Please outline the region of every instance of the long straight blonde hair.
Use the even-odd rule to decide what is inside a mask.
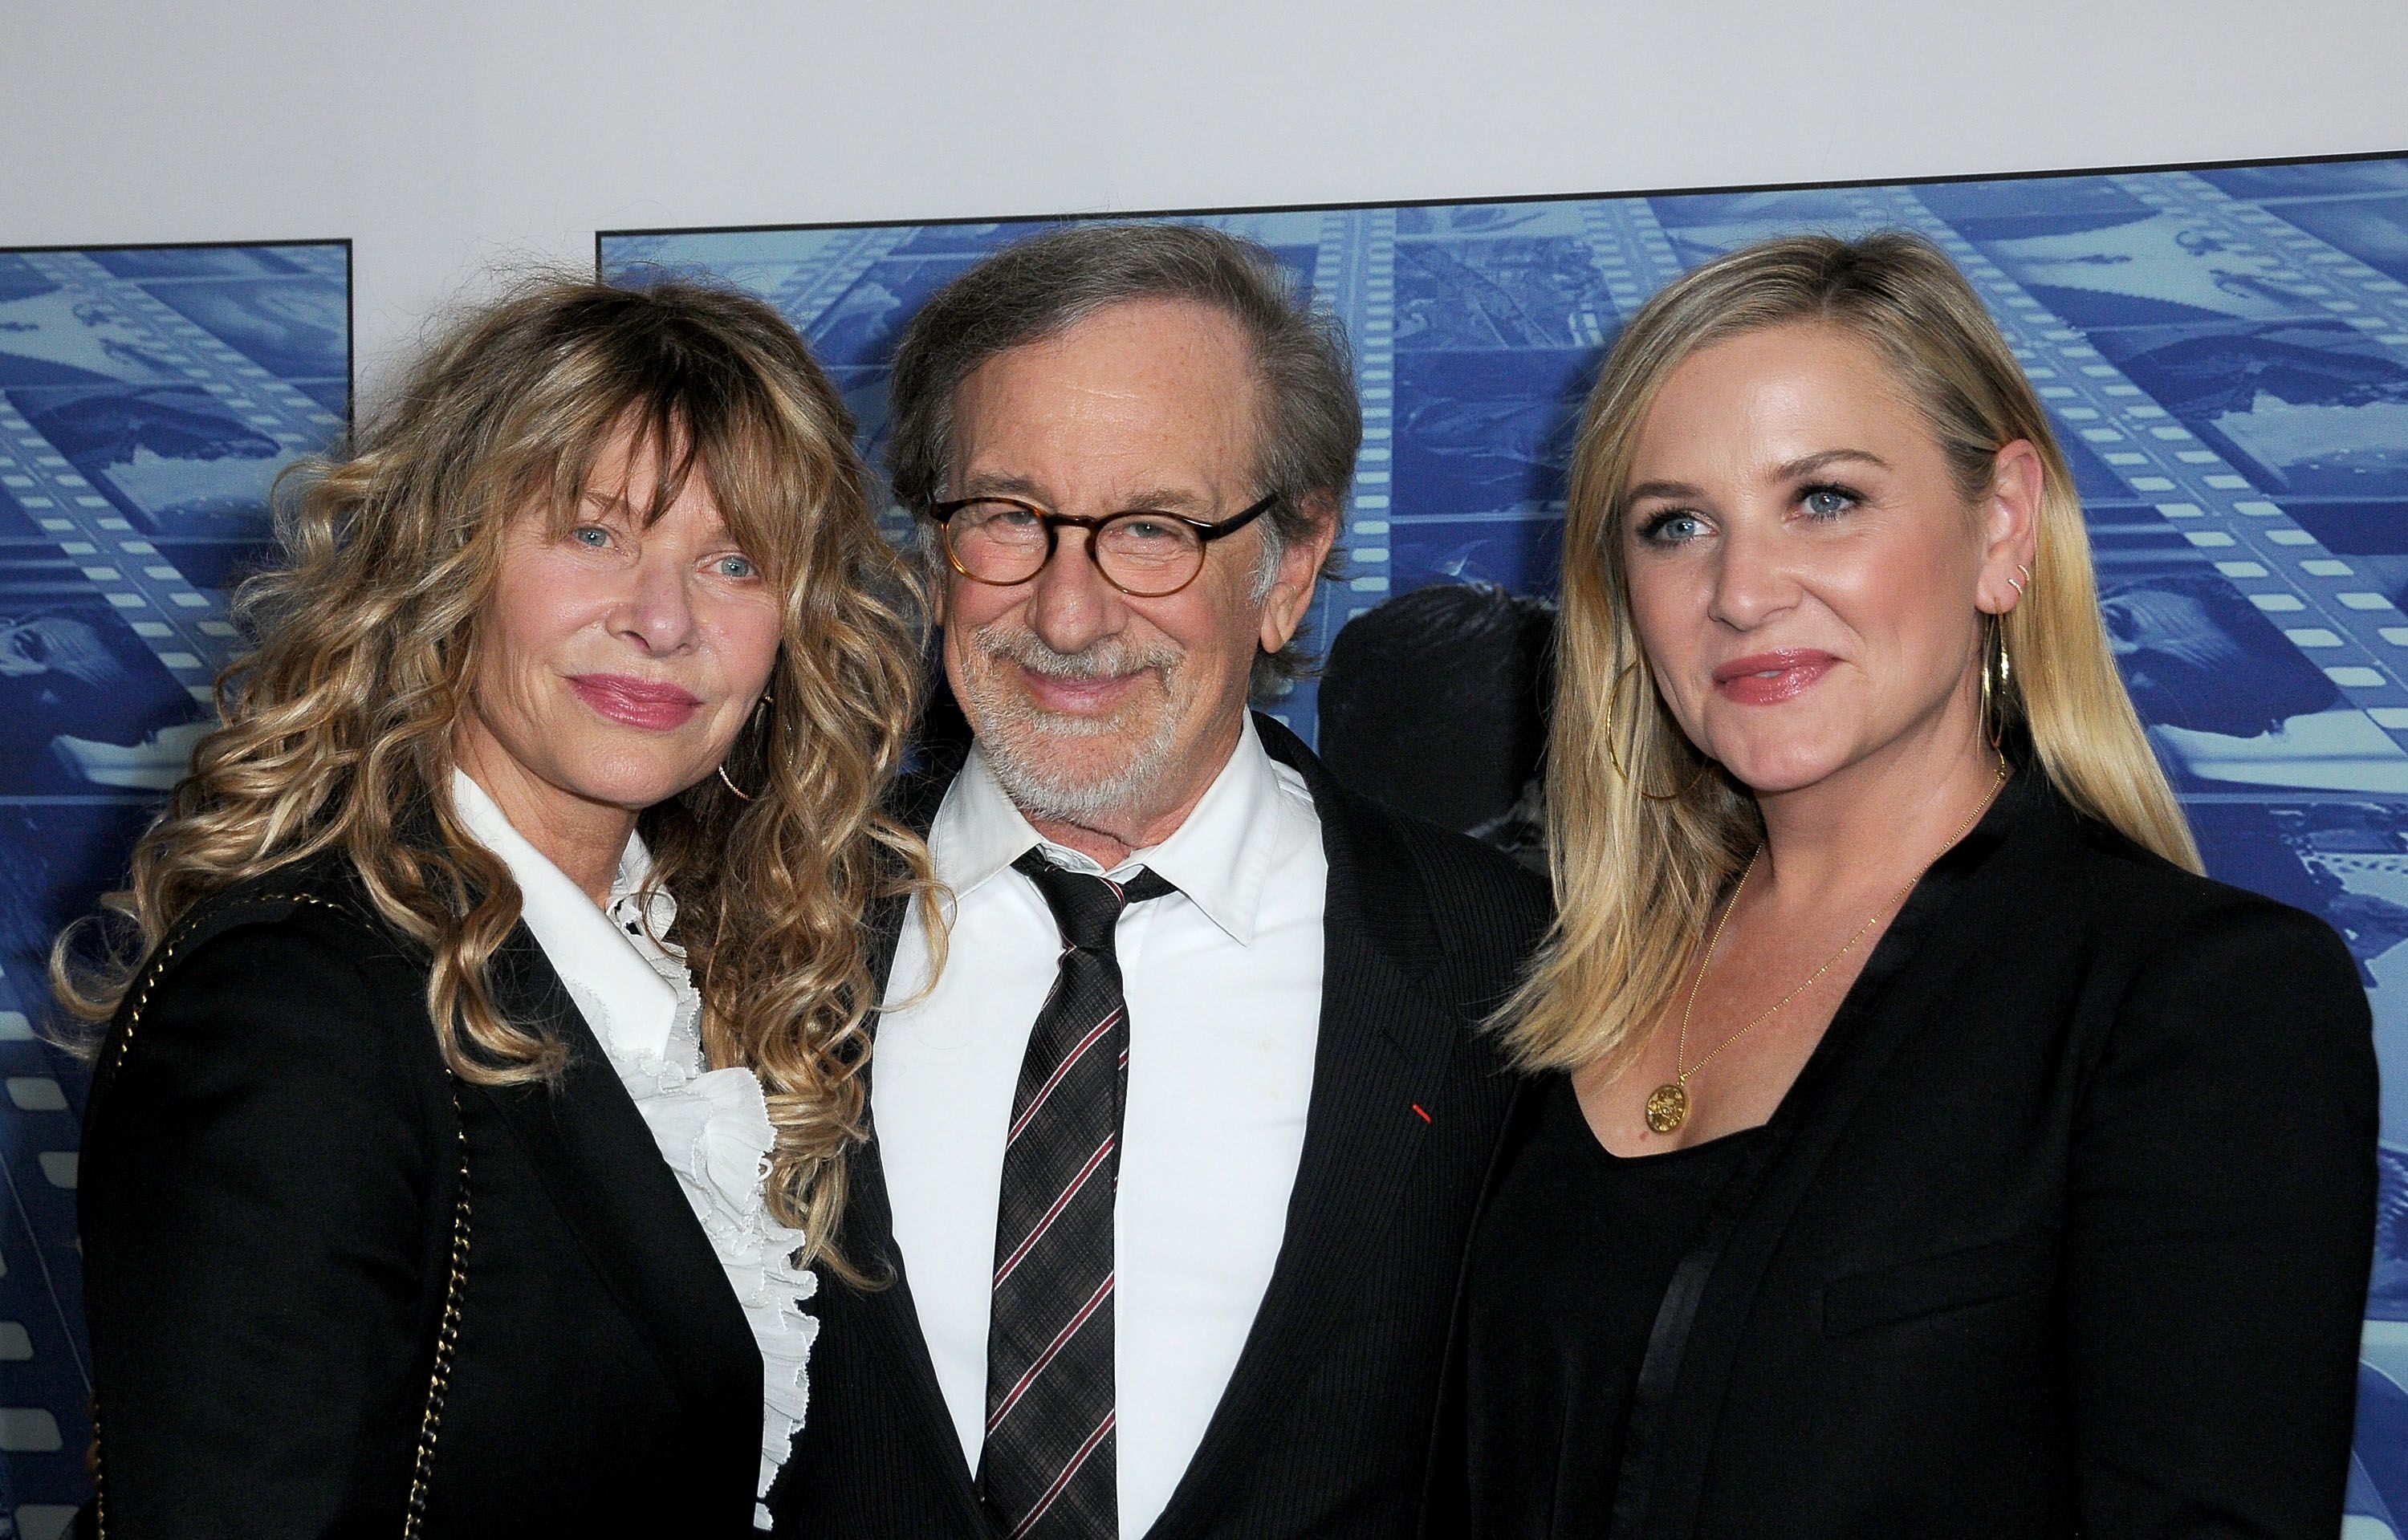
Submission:
[[[197,747],[192,770],[134,850],[127,889],[107,896],[114,954],[94,963],[68,933],[52,951],[52,988],[68,1012],[96,1025],[118,1008],[140,963],[198,902],[251,877],[327,851],[346,857],[382,919],[424,953],[430,1027],[453,1074],[487,1086],[546,1079],[562,1070],[565,1046],[536,1024],[509,1019],[487,969],[521,918],[521,895],[505,866],[469,836],[452,802],[452,733],[474,679],[480,628],[511,520],[532,511],[566,533],[605,449],[626,435],[655,452],[656,484],[627,491],[648,518],[670,507],[690,475],[705,481],[737,542],[760,566],[781,608],[781,636],[766,699],[729,753],[724,772],[641,813],[638,825],[680,910],[674,931],[703,993],[702,1040],[711,1065],[750,1065],[762,1078],[775,1134],[767,1198],[818,1250],[835,1233],[844,1193],[844,1151],[864,1131],[865,1016],[877,1004],[863,915],[882,899],[910,895],[926,907],[935,884],[924,845],[883,808],[882,797],[906,751],[922,679],[920,607],[910,577],[877,532],[844,402],[781,316],[752,296],[680,283],[634,292],[572,278],[538,280],[448,328],[342,458],[304,463],[280,485],[282,564],[244,585],[236,608],[253,643],[217,683],[218,725]]]
[[[2027,734],[2038,766],[2073,807],[2190,871],[2200,869],[2196,845],[2114,664],[2099,607],[2084,518],[2072,479],[2041,401],[1977,295],[1942,252],[1920,236],[1886,231],[1853,242],[1812,235],[1767,241],[1709,263],[1659,292],[1624,329],[1589,399],[1572,460],[1564,545],[1558,664],[1547,778],[1550,854],[1559,918],[1526,982],[1497,1015],[1517,1061],[1531,1068],[1627,1067],[1676,988],[1719,894],[1764,837],[1760,812],[1747,790],[1700,758],[1665,706],[1630,619],[1622,535],[1626,487],[1641,426],[1668,377],[1699,349],[1762,328],[1804,323],[1837,326],[1872,348],[1944,449],[1961,499],[1970,507],[1993,491],[1997,450],[2021,438],[2042,460],[2043,483],[2032,580],[2000,627],[2012,676],[1996,706],[2006,732]]]

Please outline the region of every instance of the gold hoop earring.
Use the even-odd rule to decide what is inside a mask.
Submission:
[[[1638,665],[1634,663],[1626,665],[1616,677],[1606,705],[1604,726],[1605,743],[1609,758],[1617,775],[1626,779],[1632,779],[1621,761],[1615,746],[1614,708],[1621,696],[1624,683]],[[1642,787],[1638,788],[1642,799],[1653,802],[1673,802],[1682,800],[1700,783],[1712,763],[1700,757],[1700,763],[1692,779],[1678,791],[1667,794],[1653,793]]]
[[[2005,643],[2003,619],[1998,615],[1985,613],[1983,651],[1980,666],[1980,706],[1983,731],[1989,746],[1995,750],[2000,748],[2005,731],[2009,692],[2014,672]]]
[[[736,785],[728,775],[724,758],[716,769],[717,777],[728,791],[742,802],[751,803],[756,800],[759,793],[747,793]],[[759,699],[747,725],[748,730],[764,720],[770,706],[770,698],[765,694]]]

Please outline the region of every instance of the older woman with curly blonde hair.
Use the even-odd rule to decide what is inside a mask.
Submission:
[[[843,403],[778,314],[750,297],[672,284],[644,292],[550,280],[470,317],[437,342],[344,460],[308,472],[281,530],[288,561],[241,597],[255,645],[220,685],[221,718],[113,898],[118,962],[79,965],[71,934],[53,967],[62,999],[100,1034],[80,1190],[97,1409],[97,1519],[116,1536],[744,1532],[804,1413],[811,1274],[843,1203],[841,1152],[861,1128],[863,1016],[873,1004],[864,912],[925,901],[925,850],[880,808],[913,717],[920,644],[905,578],[876,533]]]

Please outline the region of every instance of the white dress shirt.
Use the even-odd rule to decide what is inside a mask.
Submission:
[[[766,1496],[804,1419],[808,1397],[807,1361],[819,1323],[799,1306],[816,1290],[816,1276],[791,1263],[806,1237],[767,1214],[764,1184],[774,1134],[758,1078],[748,1067],[707,1071],[699,1036],[701,1002],[678,946],[666,939],[676,918],[675,901],[664,889],[646,890],[653,868],[644,843],[632,833],[621,856],[606,910],[522,835],[486,791],[464,772],[454,770],[454,808],[472,837],[502,862],[522,891],[522,918],[625,1087],[701,1225],[750,1324],[764,1364],[764,1417],[756,1498]],[[755,1501],[755,1528],[771,1527],[767,1504]]]
[[[1228,763],[1183,824],[1158,847],[1135,852],[1107,876],[1153,868],[1180,891],[1130,908],[1115,934],[1129,1016],[1130,1057],[1115,1216],[1115,1340],[1117,1485],[1121,1534],[1141,1535],[1162,1511],[1200,1441],[1247,1337],[1280,1250],[1305,1133],[1321,1007],[1326,865],[1316,812],[1300,776],[1268,758],[1249,720]],[[948,962],[925,999],[928,950],[916,926],[900,936],[873,1056],[871,1108],[900,1252],[940,1389],[972,1471],[982,1448],[994,1247],[1005,1143],[1019,1069],[1036,1018],[1056,977],[1060,932],[1041,895],[1010,863],[1035,846],[1064,867],[1100,873],[1093,860],[1040,839],[974,749],[938,812],[929,838],[937,874],[953,894]]]

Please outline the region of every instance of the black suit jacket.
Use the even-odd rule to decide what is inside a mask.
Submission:
[[[389,1536],[400,1533],[451,1268],[455,1200],[466,1153],[470,1232],[458,1331],[428,1490],[428,1538],[554,1533],[740,1534],[749,1532],[763,1406],[759,1353],[724,1272],[638,1113],[530,934],[519,928],[493,969],[505,1012],[566,1042],[571,1064],[558,1088],[462,1086],[445,1072],[426,1013],[424,957],[375,917],[347,863],[322,860],[281,870],[203,903],[178,927],[152,985],[137,989],[104,1043],[88,1113],[79,1195],[108,1527],[111,1538]]]
[[[1320,820],[1328,863],[1323,1007],[1305,1140],[1281,1253],[1241,1355],[1191,1463],[1150,1535],[1155,1540],[1389,1539],[1411,1532],[1424,1474],[1453,1290],[1474,1203],[1512,1091],[1491,1048],[1472,1028],[1507,993],[1549,916],[1543,885],[1493,850],[1381,808],[1338,785],[1293,734],[1258,717],[1265,747],[1305,777]],[[919,1327],[873,1141],[856,1154],[841,1249],[855,1263],[889,1276],[886,1287],[864,1290],[824,1278],[810,1413],[772,1503],[780,1535],[850,1540],[991,1540]],[[888,946],[901,917],[887,916]]]
[[[1671,1280],[1639,1375],[1610,1533],[1616,1540],[1728,1537],[2333,1536],[2340,1523],[2375,1191],[2376,1085],[2367,1003],[2340,938],[2312,916],[2177,869],[2076,814],[2029,772],[1914,891]],[[1442,1447],[1426,1534],[1461,1536],[1460,1448]],[[1576,1430],[1531,1427],[1552,1448]],[[1539,1097],[1516,1107],[1510,1150]]]

